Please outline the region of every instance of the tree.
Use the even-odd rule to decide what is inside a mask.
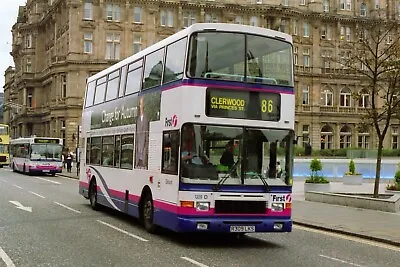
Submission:
[[[397,119],[400,108],[400,66],[399,62],[400,48],[399,22],[392,20],[388,20],[378,13],[375,17],[367,19],[359,23],[356,36],[356,40],[351,48],[341,52],[339,62],[343,68],[347,69],[359,78],[364,90],[354,94],[355,99],[362,100],[366,109],[366,114],[362,118],[363,122],[372,126],[378,138],[378,150],[376,164],[376,175],[374,187],[374,197],[378,197],[379,193],[379,188],[383,143],[390,125],[393,119]],[[367,94],[368,98],[364,98]]]

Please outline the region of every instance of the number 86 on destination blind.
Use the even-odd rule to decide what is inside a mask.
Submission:
[[[271,100],[263,99],[261,102],[261,111],[264,113],[269,113],[273,112],[273,109],[274,105],[273,100]]]

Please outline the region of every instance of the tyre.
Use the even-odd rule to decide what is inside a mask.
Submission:
[[[15,164],[13,162],[12,164],[12,171],[15,172],[16,172]]]
[[[95,178],[92,178],[91,183],[90,181],[89,192],[89,198],[90,204],[93,210],[99,210],[100,206],[97,201],[97,184]]]
[[[142,219],[145,230],[150,233],[155,233],[157,228],[155,224],[153,223],[154,215],[154,208],[153,203],[152,196],[150,192],[146,192],[144,196],[143,202],[142,213]]]

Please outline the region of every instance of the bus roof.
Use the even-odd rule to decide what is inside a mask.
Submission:
[[[209,30],[222,31],[229,32],[246,33],[281,39],[287,42],[292,43],[292,36],[288,34],[273,30],[264,28],[246,25],[235,24],[219,23],[196,23],[154,44],[135,54],[130,56],[111,66],[92,76],[88,78],[87,82],[89,83],[123,66],[142,58],[146,55],[159,49],[167,45],[183,38],[189,35],[194,32]]]

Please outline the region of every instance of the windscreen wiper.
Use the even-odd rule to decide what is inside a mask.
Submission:
[[[230,177],[233,172],[236,168],[237,164],[239,163],[240,159],[238,159],[229,170],[226,175],[226,176],[223,177],[213,188],[214,191],[219,191],[220,188],[227,179],[228,178]]]
[[[257,173],[255,176],[256,176],[261,180],[264,185],[264,188],[265,192],[269,192],[270,191],[270,187],[267,182],[265,178],[261,175]]]

